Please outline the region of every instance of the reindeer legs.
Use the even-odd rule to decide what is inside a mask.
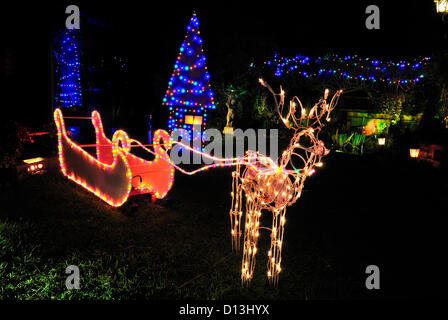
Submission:
[[[248,198],[246,202],[246,212],[245,227],[244,244],[243,251],[242,270],[241,277],[243,286],[248,286],[252,277],[256,262],[255,255],[257,252],[257,246],[259,234],[259,221],[261,214],[261,207],[257,203],[257,201],[253,201],[252,199]]]
[[[240,174],[240,167],[238,163],[236,170],[232,174],[233,179],[232,184],[232,193],[231,191],[232,199],[232,204],[230,212],[231,231],[232,243],[232,251],[238,252],[240,249],[241,225],[242,207],[242,192]]]

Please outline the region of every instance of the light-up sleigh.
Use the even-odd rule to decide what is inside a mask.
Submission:
[[[96,143],[96,157],[92,156],[79,145],[72,141],[67,134],[61,109],[55,109],[54,118],[57,127],[58,137],[58,157],[62,173],[68,178],[82,186],[112,206],[118,207],[125,203],[130,195],[150,193],[154,198],[163,199],[172,186],[174,175],[174,168],[171,163],[167,152],[171,147],[169,134],[163,130],[157,130],[154,134],[153,151],[147,148],[143,148],[154,155],[154,160],[150,161],[138,157],[131,153],[131,147],[142,146],[138,141],[129,138],[125,131],[118,130],[113,134],[112,141],[105,136],[100,115],[97,111],[93,111],[91,119],[95,129]],[[132,145],[134,141],[138,145]]]

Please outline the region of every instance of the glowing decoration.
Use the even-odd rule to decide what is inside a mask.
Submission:
[[[54,118],[58,133],[58,152],[59,162],[63,175],[80,185],[112,206],[118,207],[125,203],[129,195],[139,193],[151,193],[158,198],[163,198],[169,190],[173,184],[174,170],[171,166],[166,152],[171,146],[168,133],[159,129],[154,135],[154,151],[155,159],[151,162],[137,157],[130,152],[132,142],[139,142],[130,138],[123,130],[116,130],[111,141],[105,137],[99,113],[94,111],[91,118],[95,128],[97,157],[92,156],[68,137],[61,110],[57,108],[54,113]],[[159,141],[168,142],[164,143],[165,149]],[[141,182],[136,184],[135,177]]]
[[[436,144],[421,144],[419,149],[414,150],[414,158],[418,158],[418,161],[421,161],[429,163],[435,167],[439,167],[441,163],[440,160],[441,160],[443,156],[442,156],[444,148],[442,145]]]
[[[233,178],[232,189],[232,204],[230,212],[232,245],[233,249],[238,251],[240,247],[240,238],[244,227],[244,239],[241,277],[243,286],[248,285],[253,276],[258,239],[260,235],[260,218],[264,210],[271,212],[273,217],[272,228],[264,228],[271,231],[271,244],[268,254],[268,268],[267,275],[271,285],[276,285],[281,271],[281,255],[284,236],[284,228],[286,221],[286,208],[296,202],[300,198],[305,179],[315,173],[315,167],[322,167],[321,158],[329,153],[322,141],[318,139],[318,135],[324,125],[324,121],[330,121],[330,113],[335,107],[342,91],[338,91],[332,98],[330,103],[327,102],[329,91],[325,91],[324,97],[307,112],[298,98],[294,97],[290,102],[288,113],[284,115],[284,104],[285,92],[281,89],[281,94],[275,94],[270,86],[260,79],[260,83],[267,88],[274,96],[278,113],[286,127],[293,130],[293,136],[288,147],[283,153],[277,164],[270,158],[253,151],[248,151],[246,156],[245,163],[236,162],[236,169],[232,174]],[[296,166],[296,158],[302,163],[301,169]],[[246,198],[245,207],[243,209],[243,192]],[[245,214],[242,224],[243,210]],[[299,116],[295,117],[298,110]]]
[[[436,7],[437,13],[448,13],[448,1],[446,0],[434,0]]]
[[[413,158],[417,158],[419,157],[420,149],[415,149],[411,148],[410,151],[410,157]]]
[[[55,98],[55,104],[58,108],[65,107],[81,106],[82,104],[81,67],[80,60],[80,49],[79,30],[74,29],[70,30],[68,29],[55,39],[54,50],[54,54],[57,62],[56,71],[57,84]]]
[[[22,161],[27,165],[27,172],[31,174],[36,174],[43,173],[45,169],[45,159],[41,157],[35,157],[37,158],[26,159]]]
[[[185,123],[191,125],[202,125],[202,116],[198,116],[186,115],[185,118]]]
[[[131,190],[132,174],[128,163],[125,155],[129,152],[128,148],[120,146],[120,141],[125,147],[128,140],[126,133],[119,131],[115,132],[113,139],[114,149],[114,159],[112,164],[106,164],[96,159],[71,140],[68,136],[66,131],[61,109],[56,109],[54,113],[54,119],[57,127],[58,135],[58,154],[61,171],[66,177],[80,185],[100,198],[109,204],[116,207],[121,206],[127,199]]]
[[[231,135],[234,133],[233,128],[234,127],[228,127],[226,126],[223,131],[224,134]]]
[[[386,138],[378,138],[378,145],[383,146],[384,146],[386,142]]]
[[[367,136],[368,136],[381,133],[390,125],[390,121],[383,119],[370,119],[367,123],[363,128],[362,133]]]
[[[405,85],[419,83],[424,77],[423,69],[432,58],[426,57],[410,60],[390,61],[383,61],[366,57],[364,58],[354,55],[343,56],[335,55],[327,55],[323,57],[313,57],[298,55],[293,58],[288,58],[282,57],[275,53],[273,59],[264,62],[264,65],[273,69],[275,76],[280,77],[293,73],[305,78],[315,78],[324,79],[335,78],[347,80],[353,80],[366,82]],[[252,64],[250,68],[255,68]]]
[[[137,157],[131,153],[127,153],[126,157],[132,172],[132,190],[131,195],[138,193],[151,193],[158,199],[164,198],[173,185],[174,175],[174,168],[167,152],[171,147],[170,136],[165,130],[158,130],[154,132],[153,147],[154,151],[144,148],[154,155],[155,159],[150,161]],[[108,139],[105,135],[100,115],[97,111],[92,111],[92,122],[95,128],[97,159],[103,163],[111,164],[114,158],[113,149],[113,142]],[[138,143],[134,146],[141,146],[141,143],[133,139],[128,140],[128,148],[132,142]]]
[[[194,13],[187,27],[187,33],[174,66],[174,70],[168,82],[168,88],[163,99],[163,104],[169,107],[169,114],[168,127],[170,130],[181,129],[187,130],[192,138],[193,124],[201,127],[194,139],[201,141],[201,132],[205,130],[207,119],[207,111],[211,109],[215,109],[214,100],[214,94],[210,85],[210,75],[207,70],[206,59],[202,46],[203,41],[200,35],[199,26],[199,21],[195,13]]]

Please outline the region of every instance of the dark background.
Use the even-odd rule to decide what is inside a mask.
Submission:
[[[155,123],[164,127],[166,120],[160,106],[181,43],[185,35],[185,27],[195,9],[199,18],[212,85],[231,81],[238,75],[245,72],[250,62],[261,63],[277,51],[285,56],[293,56],[299,53],[309,55],[322,55],[328,52],[342,54],[358,54],[371,57],[402,59],[419,55],[430,55],[445,46],[447,26],[436,13],[433,1],[343,1],[324,1],[308,2],[294,1],[262,4],[254,1],[236,2],[217,2],[194,5],[180,5],[173,1],[160,3],[136,1],[117,2],[93,1],[8,2],[3,4],[0,13],[2,54],[1,101],[3,114],[9,119],[19,119],[23,122],[32,124],[50,120],[52,109],[51,86],[51,40],[65,28],[65,7],[70,4],[78,5],[82,14],[81,28],[84,33],[84,65],[96,64],[101,59],[118,56],[127,60],[127,70],[115,83],[119,90],[126,90],[122,109],[128,109],[127,121],[133,121],[150,112],[155,113]],[[371,3],[380,7],[380,30],[367,30],[365,26],[365,9]]]

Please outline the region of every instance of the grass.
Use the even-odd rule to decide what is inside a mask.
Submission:
[[[281,277],[278,288],[271,288],[266,281],[266,258],[269,236],[265,231],[261,233],[256,271],[250,288],[240,288],[241,253],[231,253],[229,218],[231,171],[224,168],[189,178],[176,173],[175,183],[168,200],[153,204],[147,196],[132,197],[122,208],[113,208],[60,175],[55,167],[43,176],[32,176],[3,188],[0,198],[3,204],[0,210],[0,299],[27,300],[91,299],[97,300],[168,299],[324,299],[404,297],[412,293],[401,287],[387,286],[381,292],[372,292],[365,289],[365,267],[370,264],[391,265],[399,262],[396,257],[389,259],[400,245],[406,244],[403,237],[415,244],[412,231],[393,229],[401,224],[407,227],[417,227],[418,221],[402,221],[405,215],[397,211],[392,219],[389,214],[401,207],[404,211],[413,206],[398,203],[410,195],[402,190],[386,195],[389,200],[396,199],[392,210],[375,200],[381,193],[393,191],[394,187],[411,188],[406,183],[396,179],[405,179],[410,171],[394,172],[392,167],[379,160],[339,159],[344,155],[335,155],[323,169],[309,180],[302,197],[297,204],[288,209]],[[80,268],[81,290],[67,290],[65,268],[69,265],[76,265]],[[266,214],[261,223],[268,225],[272,218]],[[437,178],[421,175],[417,179],[427,179],[429,183]],[[438,194],[431,194],[423,193],[439,201]],[[388,179],[385,187],[378,174]],[[408,257],[408,250],[397,255]],[[436,209],[445,205],[441,200]],[[390,270],[383,278],[391,277]]]

